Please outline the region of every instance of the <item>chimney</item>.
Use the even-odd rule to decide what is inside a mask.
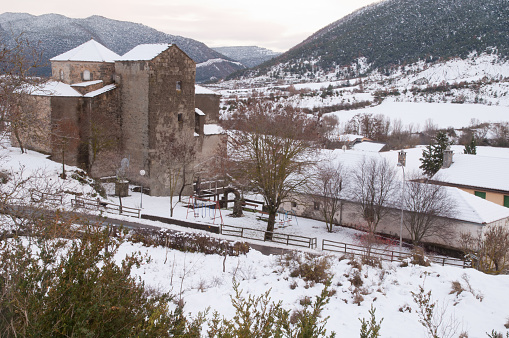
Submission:
[[[398,165],[401,166],[405,167],[406,165],[406,152],[404,150],[400,150],[402,151],[398,152]]]
[[[443,158],[443,163],[442,168],[449,168],[453,162],[453,152],[450,148],[450,146],[449,145],[445,151],[444,149]]]

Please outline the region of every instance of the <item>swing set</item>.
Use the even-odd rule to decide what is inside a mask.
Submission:
[[[218,201],[197,197],[193,195],[189,197],[188,208],[186,220],[191,212],[195,218],[204,218],[212,219],[214,225],[216,220],[216,219],[220,219],[220,224],[224,225],[220,206]]]
[[[281,228],[284,228],[292,225],[291,223],[294,218],[298,226],[297,216],[294,210],[286,210],[282,207],[278,212],[278,223]]]

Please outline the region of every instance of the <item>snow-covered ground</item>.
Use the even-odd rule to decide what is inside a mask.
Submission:
[[[468,337],[483,337],[493,329],[506,333],[505,325],[509,319],[509,275],[496,276],[486,275],[475,270],[433,265],[429,267],[413,266],[401,267],[395,263],[383,263],[382,268],[375,268],[365,265],[359,269],[348,260],[332,255],[328,257],[331,265],[332,283],[331,287],[335,292],[324,309],[323,316],[330,316],[326,326],[329,331],[335,331],[338,337],[354,337],[359,335],[360,323],[359,318],[367,318],[371,304],[375,307],[377,320],[383,318],[381,337],[426,337],[426,332],[419,322],[417,307],[412,298],[412,292],[419,292],[419,285],[431,292],[439,310],[444,310],[443,318],[445,325],[457,328],[456,337],[462,332],[468,332]],[[127,254],[139,251],[150,256],[153,260],[132,272],[143,280],[148,287],[163,291],[170,291],[185,301],[185,312],[194,315],[210,307],[209,315],[214,310],[231,319],[235,310],[229,302],[235,280],[245,295],[260,295],[270,289],[272,301],[281,301],[286,309],[300,309],[299,300],[306,296],[313,297],[320,294],[323,284],[306,283],[302,278],[290,276],[290,269],[283,265],[279,256],[266,256],[253,249],[247,255],[226,258],[225,272],[223,272],[223,256],[180,252],[157,247],[145,247],[139,244],[125,243],[117,254],[119,260]],[[21,155],[18,148],[7,148],[0,166],[4,170],[19,171],[19,167],[24,167],[24,175],[44,172],[44,181],[51,179],[61,187],[65,183],[66,189],[91,193],[90,187],[69,179],[64,182],[58,177],[61,169],[60,164],[49,161],[45,156],[34,152]],[[291,225],[278,231],[354,243],[357,239],[355,230],[337,228],[333,234],[328,234],[322,222],[298,218]],[[163,216],[169,216],[169,198],[143,195],[143,212]],[[264,224],[251,214],[239,219],[228,217],[225,210],[222,214],[225,224],[263,228]],[[208,213],[200,213],[197,218],[185,208],[177,205],[174,218],[216,223]],[[136,207],[141,205],[141,194],[131,192],[131,196],[123,199],[123,204]],[[459,282],[465,290],[458,295],[451,292],[453,282]],[[357,273],[363,281],[357,289],[350,281]],[[150,224],[170,227],[184,231],[192,231],[153,222]],[[354,304],[355,299],[360,301],[359,294],[364,300]],[[117,198],[109,197],[110,202],[115,202]],[[494,150],[487,147],[487,153]],[[76,169],[68,166],[68,170]]]

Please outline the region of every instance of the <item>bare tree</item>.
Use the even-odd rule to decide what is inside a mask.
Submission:
[[[37,50],[37,46],[32,46],[29,41],[23,38],[23,33],[13,38],[14,44],[7,44],[7,40],[5,36],[0,38],[0,73],[2,76],[0,79],[0,121],[2,129],[7,125],[23,153],[25,152],[24,139],[28,136],[33,136],[33,131],[41,127],[40,118],[34,106],[34,100],[30,98],[31,93],[39,89],[45,80],[39,77],[34,77],[34,70],[41,66],[42,55]]]
[[[391,165],[388,160],[381,158],[373,158],[364,158],[353,173],[353,194],[360,206],[363,219],[367,222],[368,230],[371,234],[375,234],[377,226],[382,218],[388,213],[391,202],[391,198],[394,194],[396,187],[396,171],[395,166]]]
[[[438,185],[430,184],[425,181],[423,183],[417,182],[412,179],[406,182],[404,201],[404,225],[410,236],[410,238],[414,244],[418,244],[428,238],[436,236],[444,240],[450,239],[453,234],[452,224],[446,218],[454,215],[456,206],[453,200],[448,193],[446,187]],[[414,177],[416,179],[423,177]]]
[[[264,197],[267,211],[269,215],[265,240],[271,240],[274,228],[276,215],[281,203],[291,195],[295,193],[308,182],[309,177],[305,169],[310,164],[313,153],[313,141],[316,137],[316,122],[291,106],[282,106],[276,103],[257,100],[251,100],[251,104],[240,109],[224,126],[230,130],[229,139],[229,157],[233,164],[230,168],[230,173],[234,179],[241,181],[249,180],[251,185]]]
[[[389,133],[390,127],[390,120],[381,114],[374,115],[366,113],[356,114],[347,124],[346,129],[347,132],[356,134],[359,133],[364,136],[374,140],[381,141],[386,140]]]
[[[173,217],[174,209],[176,205],[173,201],[175,193],[179,189],[179,201],[181,200],[181,196],[186,186],[192,183],[192,171],[190,167],[195,158],[196,154],[194,139],[185,135],[176,135],[175,132],[167,135],[166,139],[164,141],[164,146],[159,149],[160,164],[165,167],[165,173],[158,179],[169,189],[170,205],[170,217]]]
[[[498,274],[503,272],[509,268],[509,223],[504,225],[488,226],[475,236],[469,233],[461,235],[461,245],[465,254],[470,254],[474,261],[474,267],[483,272]]]
[[[328,161],[318,166],[317,176],[313,183],[315,193],[319,204],[318,207],[322,216],[325,221],[328,232],[332,232],[333,226],[335,222],[335,215],[340,211],[342,202],[340,198],[340,195],[345,183],[346,170],[339,164],[335,165]]]
[[[59,150],[61,156],[62,170],[61,178],[64,179],[66,178],[65,167],[65,163],[66,153],[71,152],[76,149],[79,143],[79,128],[74,122],[69,119],[64,118],[56,121],[52,130],[52,142],[53,146]]]

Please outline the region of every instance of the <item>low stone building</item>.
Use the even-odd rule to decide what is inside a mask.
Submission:
[[[450,212],[445,215],[438,215],[436,224],[447,230],[439,234],[433,234],[423,239],[425,243],[437,244],[443,247],[460,248],[461,233],[469,233],[476,236],[490,226],[502,226],[509,227],[509,209],[478,197],[461,189],[454,187],[443,187],[449,201],[447,205]],[[323,150],[323,159],[332,163],[334,168],[340,163],[344,171],[343,189],[339,197],[341,208],[334,214],[334,224],[362,229],[366,229],[367,223],[363,218],[362,210],[354,192],[353,176],[364,160],[375,159],[381,160],[386,159],[396,168],[396,158],[387,153],[368,152],[336,149],[337,150]],[[309,186],[306,192],[294,196],[282,205],[282,211],[323,221],[323,199],[318,190],[313,194],[312,190]],[[402,181],[398,180],[395,188],[384,202],[387,213],[381,220],[376,229],[378,233],[399,237],[401,222]],[[408,241],[411,237],[407,229],[403,227],[402,237]],[[403,210],[406,224],[410,210]],[[431,184],[429,183],[407,182],[407,190],[410,184]],[[397,151],[391,154],[397,156]],[[483,160],[478,156],[479,161]]]
[[[62,161],[61,154],[65,153],[65,163],[80,166],[96,177],[115,175],[123,158],[124,167],[129,163],[126,175],[134,182],[143,180],[153,195],[166,195],[169,191],[162,178],[168,172],[165,163],[171,162],[169,140],[179,140],[196,147],[196,164],[214,154],[216,146],[222,142],[222,132],[218,125],[220,95],[195,85],[196,63],[174,44],[157,44],[139,45],[121,57],[94,40],[91,40],[50,60],[52,65],[52,79],[42,88],[38,88],[31,93],[37,103],[37,109],[50,137],[31,140],[27,144],[30,148],[51,154],[52,159]],[[190,165],[188,176],[192,176],[194,166]],[[147,173],[143,178],[139,174],[142,169]]]

